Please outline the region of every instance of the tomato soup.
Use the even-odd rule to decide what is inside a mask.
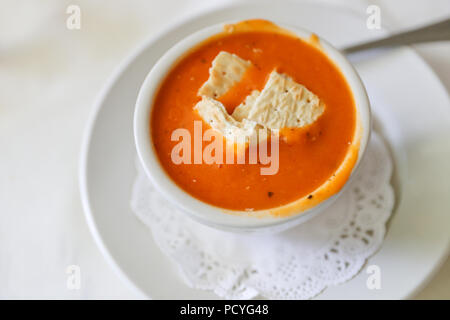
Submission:
[[[232,28],[203,42],[184,55],[173,67],[162,82],[154,100],[151,118],[151,137],[160,162],[167,174],[178,186],[197,199],[220,208],[232,210],[260,210],[280,207],[302,198],[315,203],[320,200],[315,191],[329,181],[336,179],[328,196],[338,191],[346,181],[356,161],[358,151],[354,141],[356,122],[356,109],[351,89],[340,71],[321,49],[317,41],[301,39],[291,34],[268,28],[265,21],[249,21],[244,29]],[[194,121],[202,120],[193,108],[201,98],[196,94],[208,77],[212,61],[222,50],[231,53],[251,62],[253,66],[247,70],[241,80],[219,99],[230,113],[254,90],[262,90],[269,75],[273,70],[286,74],[318,96],[326,105],[325,111],[314,123],[302,128],[281,130],[281,135],[288,138],[279,140],[279,169],[275,175],[261,175],[262,164],[175,164],[171,158],[171,151],[178,142],[170,140],[173,130],[184,128],[194,135]],[[351,150],[352,155],[348,165],[343,170],[341,166]],[[338,179],[335,175],[339,167],[342,171]],[[210,126],[203,122],[203,133]]]

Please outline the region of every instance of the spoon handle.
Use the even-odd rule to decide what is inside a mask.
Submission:
[[[450,40],[450,18],[443,21],[420,28],[400,33],[381,39],[367,42],[351,46],[343,49],[343,53],[347,54],[376,48],[397,46],[436,41],[443,41]]]

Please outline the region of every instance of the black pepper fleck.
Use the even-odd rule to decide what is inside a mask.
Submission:
[[[272,197],[274,193],[270,191],[268,193],[268,197]]]
[[[313,198],[313,195],[310,195],[306,198],[311,199]]]

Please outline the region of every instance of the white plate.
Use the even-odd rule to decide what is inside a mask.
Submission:
[[[131,189],[135,173],[136,155],[132,129],[134,105],[139,88],[149,70],[160,55],[177,41],[202,27],[224,21],[260,17],[307,28],[321,35],[338,47],[373,36],[374,32],[367,29],[365,18],[343,9],[311,4],[291,3],[287,8],[268,3],[236,5],[209,12],[179,24],[151,39],[124,62],[102,91],[97,101],[84,143],[80,171],[81,195],[89,226],[102,252],[121,277],[143,296],[160,299],[217,299],[213,293],[189,288],[183,283],[174,267],[158,249],[149,230],[134,215],[129,206]],[[318,298],[337,299],[400,299],[409,297],[420,289],[447,256],[450,239],[450,104],[446,91],[429,67],[410,48],[401,48],[366,59],[353,60],[367,87],[377,121],[374,126],[385,134],[395,158],[395,184],[397,203],[383,247],[368,263],[378,265],[381,270],[381,290],[369,290],[366,285],[367,275],[364,270],[348,283],[326,289]]]

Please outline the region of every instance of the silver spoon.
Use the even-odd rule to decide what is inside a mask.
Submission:
[[[391,36],[381,39],[367,42],[351,46],[343,49],[344,54],[349,54],[370,49],[406,45],[425,42],[442,41],[450,40],[450,18],[443,21],[430,25],[416,29],[395,34]]]

